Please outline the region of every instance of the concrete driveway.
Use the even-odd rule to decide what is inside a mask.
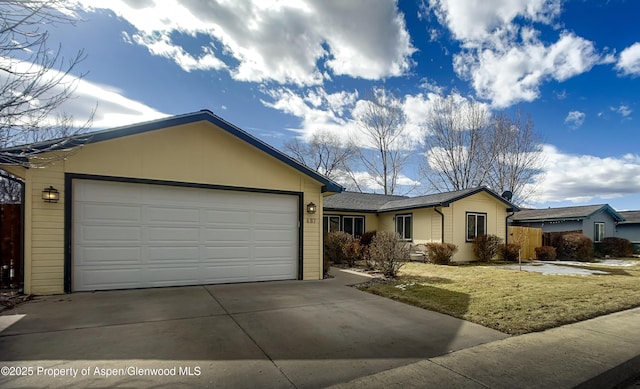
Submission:
[[[0,345],[0,364],[9,367],[0,377],[0,387],[173,387],[288,387],[311,388],[328,386],[480,344],[506,338],[505,334],[474,324],[365,293],[344,285],[364,281],[363,277],[333,270],[336,278],[320,281],[291,281],[83,293],[38,298],[0,316]]]

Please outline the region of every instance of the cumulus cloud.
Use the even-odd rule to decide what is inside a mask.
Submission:
[[[147,48],[151,54],[170,58],[185,71],[217,69],[227,69],[235,80],[254,82],[274,81],[281,84],[292,84],[301,86],[318,85],[333,74],[373,80],[405,74],[411,67],[411,56],[415,49],[411,44],[404,17],[393,0],[376,1],[356,0],[346,2],[254,0],[240,0],[213,2],[194,0],[165,0],[161,2],[112,0],[81,0],[81,5],[88,10],[100,8],[109,9],[132,25],[137,30],[128,40]],[[196,39],[205,37],[209,44],[202,46],[196,54],[172,39],[175,34]]]
[[[625,105],[626,104],[622,104],[616,107],[610,107],[611,111],[615,112],[626,118],[627,117],[631,115],[632,111],[629,106]]]
[[[625,75],[629,75],[636,76],[640,75],[640,42],[637,42],[632,45],[621,52],[616,65],[616,69],[620,71],[621,74]]]
[[[43,73],[40,82],[45,83],[54,83],[53,87],[45,93],[37,98],[28,99],[30,105],[37,105],[42,103],[37,99],[46,99],[61,93],[68,87],[74,88],[71,96],[60,104],[47,120],[54,125],[56,121],[56,115],[62,113],[72,116],[74,126],[79,127],[84,126],[93,113],[92,128],[108,128],[161,118],[168,115],[158,111],[140,102],[127,98],[121,91],[109,86],[90,82],[70,74],[66,74],[54,69],[50,69]],[[4,68],[21,73],[26,72],[38,73],[41,69],[39,65],[14,59],[0,57],[0,62]],[[4,80],[10,72],[6,72],[0,77],[0,81]]]
[[[610,199],[640,192],[640,155],[628,154],[621,156],[600,157],[589,155],[575,155],[563,153],[552,145],[544,145],[543,150],[546,159],[544,171],[538,178],[536,195],[531,199],[534,203],[559,202],[563,201],[582,202],[590,202],[596,199]]]
[[[584,112],[578,111],[570,111],[564,120],[565,124],[574,129],[579,128],[584,122],[586,115]]]
[[[550,44],[539,40],[539,31],[534,28],[536,23],[552,25],[561,12],[561,2],[552,0],[499,0],[470,2],[458,0],[431,0],[430,5],[438,20],[449,29],[454,37],[459,40],[462,48],[461,52],[454,56],[454,69],[459,76],[470,81],[477,94],[481,97],[491,101],[493,106],[503,108],[524,101],[530,102],[538,98],[540,86],[549,80],[563,81],[590,70],[595,64],[611,62],[615,60],[610,56],[604,56],[597,52],[592,42],[567,31],[560,31],[557,42]],[[525,27],[515,22],[521,19],[529,21],[531,25]]]

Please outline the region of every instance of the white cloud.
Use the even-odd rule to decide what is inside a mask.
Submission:
[[[584,112],[578,111],[570,111],[564,121],[570,127],[575,129],[581,127],[584,122],[586,115]]]
[[[254,82],[273,81],[283,84],[318,85],[331,75],[322,72],[320,68],[330,70],[333,74],[373,80],[405,74],[412,65],[410,57],[415,50],[411,44],[404,17],[393,0],[371,2],[367,0],[352,0],[347,2],[255,0],[233,0],[214,2],[205,2],[198,0],[172,0],[135,2],[122,0],[81,0],[81,4],[87,9],[105,8],[131,23],[137,30],[129,40],[146,47],[152,54],[172,59],[185,71],[215,69],[228,69],[233,79]],[[204,37],[211,42],[194,54],[171,39],[173,34],[194,37]]]
[[[92,128],[108,128],[161,118],[168,115],[158,111],[140,102],[125,97],[122,92],[111,87],[90,82],[72,75],[63,73],[54,69],[50,69],[41,76],[41,83],[51,83],[55,84],[51,89],[37,98],[27,98],[28,104],[35,105],[42,104],[39,100],[50,98],[61,93],[68,87],[75,88],[70,97],[60,104],[48,119],[50,123],[54,124],[56,119],[55,115],[62,113],[73,117],[73,126],[82,127],[90,117],[92,112],[95,111],[92,123]],[[19,72],[29,72],[36,73],[42,70],[38,65],[14,59],[0,57],[0,62],[4,68]],[[0,83],[4,83],[8,73],[6,71],[0,79]]]
[[[615,112],[619,114],[624,117],[627,117],[631,115],[632,111],[629,106],[625,105],[626,104],[622,104],[617,107],[610,107],[611,111]]]
[[[636,76],[640,75],[640,42],[637,42],[632,45],[621,52],[617,63],[615,67],[624,75],[631,75]]]
[[[593,43],[571,33],[563,33],[558,41],[550,46],[546,46],[535,38],[521,45],[514,44],[505,50],[497,50],[493,48],[463,51],[454,57],[454,68],[459,75],[465,78],[470,79],[474,88],[480,97],[490,100],[495,107],[506,107],[521,101],[533,101],[539,97],[539,89],[542,83],[550,79],[562,81],[587,71],[603,60],[596,52]]]
[[[561,12],[561,2],[556,0],[489,0],[479,1],[457,0],[429,0],[430,4],[441,23],[447,26],[456,39],[471,45],[494,38],[496,34],[506,33],[515,18],[520,17],[533,22],[551,23]]]
[[[604,200],[623,196],[640,192],[640,155],[634,154],[627,154],[620,157],[600,157],[589,155],[579,155],[565,154],[552,145],[544,145],[543,150],[546,160],[543,174],[541,174],[537,183],[537,193],[531,200],[535,203],[570,201],[575,202],[592,202],[598,199]]]
[[[470,81],[478,96],[491,101],[494,107],[503,108],[522,101],[531,102],[539,97],[539,88],[543,83],[552,79],[563,81],[590,70],[595,64],[613,62],[614,58],[597,52],[592,42],[567,31],[560,31],[557,42],[550,44],[541,41],[535,23],[547,25],[552,25],[561,13],[561,0],[499,0],[477,1],[453,0],[430,0],[431,8],[440,22],[447,27],[462,46],[462,51],[454,56],[454,69],[459,76]],[[525,26],[521,20],[528,22]]]
[[[336,182],[344,186],[349,190],[355,190],[353,191],[362,190],[363,192],[374,193],[383,193],[382,178],[377,179],[369,173],[364,171],[356,171],[349,175],[345,173],[336,178]],[[404,194],[421,185],[419,181],[410,178],[403,174],[399,174],[397,181],[397,189],[394,194]],[[353,182],[354,178],[358,183],[357,189],[353,183]]]

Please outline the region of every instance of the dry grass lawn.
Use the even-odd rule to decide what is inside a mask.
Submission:
[[[373,293],[427,309],[433,310],[466,320],[510,334],[520,334],[542,330],[595,317],[601,315],[640,306],[640,260],[633,266],[590,266],[586,264],[580,267],[607,271],[613,273],[608,275],[545,275],[537,273],[506,269],[479,264],[456,266],[447,266],[417,263],[410,263],[403,267],[397,280],[386,283],[365,285],[360,289]]]

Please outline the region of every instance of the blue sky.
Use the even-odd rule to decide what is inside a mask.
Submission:
[[[452,94],[482,102],[494,110],[521,111],[532,116],[536,130],[543,138],[546,163],[531,204],[539,207],[607,203],[619,210],[640,209],[640,23],[640,2],[629,0],[590,1],[580,0],[437,0],[411,1],[375,0],[296,1],[94,0],[77,2],[78,24],[51,28],[51,42],[60,42],[68,56],[84,47],[87,57],[76,71],[87,72],[65,109],[80,121],[96,103],[95,128],[108,128],[206,108],[278,148],[289,139],[325,130],[346,136],[354,127],[352,112],[372,88],[382,86],[401,97],[410,121],[410,129],[418,139],[424,114],[435,100]],[[420,181],[414,165],[404,171],[406,183]],[[417,150],[413,160],[422,158]]]

